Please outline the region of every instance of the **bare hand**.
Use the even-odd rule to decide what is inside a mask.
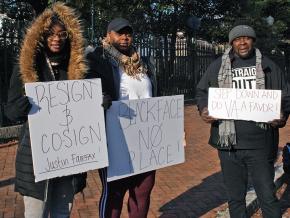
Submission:
[[[187,143],[186,142],[186,131],[184,131],[183,136],[183,146],[185,147]]]
[[[215,117],[209,116],[208,108],[206,107],[204,108],[203,109],[200,114],[202,119],[203,119],[204,122],[212,124],[210,123],[212,123],[218,119],[213,118]]]

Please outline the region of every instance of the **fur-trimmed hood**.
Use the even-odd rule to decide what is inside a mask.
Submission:
[[[34,65],[36,64],[35,61],[36,55],[40,45],[44,38],[44,33],[49,27],[51,22],[51,18],[54,13],[56,13],[61,21],[64,23],[65,27],[69,34],[70,48],[70,57],[68,67],[68,71],[67,75],[69,80],[79,79],[83,78],[85,74],[87,69],[85,61],[84,52],[84,39],[82,35],[82,30],[80,22],[78,17],[73,9],[67,6],[63,3],[58,2],[53,4],[52,8],[46,10],[38,17],[36,19],[28,29],[23,42],[20,53],[19,61],[20,69],[20,73],[23,83],[34,82],[38,82],[38,75]]]

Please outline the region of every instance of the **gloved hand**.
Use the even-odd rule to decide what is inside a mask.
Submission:
[[[29,101],[27,96],[21,96],[21,97],[13,101],[7,103],[4,108],[4,112],[7,118],[13,121],[17,121],[26,120],[27,118],[27,116],[32,106]]]
[[[104,109],[105,110],[109,109],[109,108],[112,104],[112,100],[111,96],[107,94],[103,94],[103,101],[102,105]]]
[[[281,128],[285,126],[288,118],[288,116],[286,116],[282,113],[280,113],[280,119],[276,119],[272,121],[269,122],[272,127],[277,128]]]
[[[27,115],[29,112],[32,106],[27,96],[22,96],[22,97],[16,100],[15,103],[16,105],[19,109],[21,111],[25,114]]]

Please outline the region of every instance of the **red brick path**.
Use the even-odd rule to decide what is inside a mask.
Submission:
[[[148,217],[152,218],[157,217],[168,218],[187,217],[196,218],[194,217],[211,218],[216,217],[217,210],[226,207],[226,194],[223,185],[216,151],[207,144],[209,130],[209,126],[202,122],[196,110],[195,106],[187,106],[185,109],[185,128],[187,133],[186,162],[179,165],[162,169],[157,171],[156,183],[151,198],[151,204]],[[23,217],[23,206],[22,197],[13,191],[14,187],[10,179],[14,177],[14,168],[15,156],[17,145],[12,143],[10,146],[0,146],[0,184],[3,183],[0,187],[0,218],[19,218]],[[84,197],[80,194],[76,196],[72,213],[72,217],[77,218],[98,218],[98,202],[101,191],[100,182],[97,171],[93,171],[88,174],[87,187],[84,191]],[[290,193],[286,185],[286,190],[282,197],[282,204],[284,212],[284,217],[289,217],[287,211],[290,200]],[[284,145],[287,140],[290,139],[290,122],[285,128],[281,130],[280,146]],[[126,208],[126,200],[125,198],[122,217],[127,217]],[[259,215],[254,216],[259,218]],[[3,185],[4,180],[6,184]]]

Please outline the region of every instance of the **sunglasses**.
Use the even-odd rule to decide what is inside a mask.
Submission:
[[[50,32],[47,38],[49,39],[47,40],[52,40],[53,39],[57,36],[62,40],[64,40],[68,38],[68,32],[66,31],[62,31],[57,33]]]

